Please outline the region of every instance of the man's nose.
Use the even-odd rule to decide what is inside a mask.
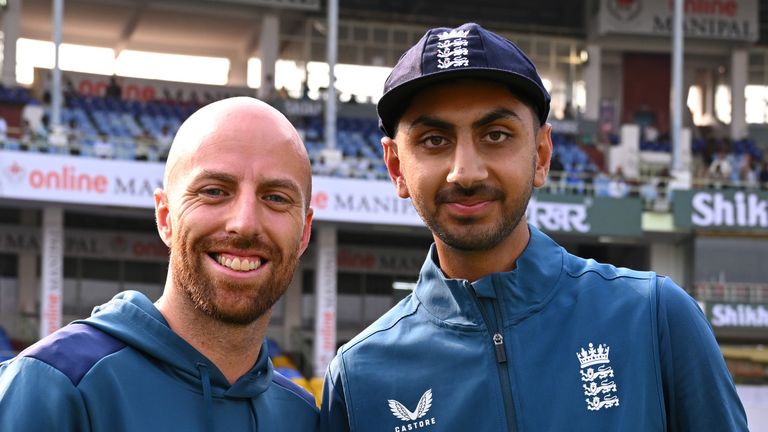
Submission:
[[[262,229],[262,223],[258,199],[254,193],[240,193],[233,202],[226,223],[227,232],[247,236],[252,236],[258,234]]]
[[[487,178],[488,174],[485,161],[479,153],[474,143],[467,138],[457,143],[455,150],[452,167],[446,179],[448,183],[455,183],[465,188],[469,188]]]

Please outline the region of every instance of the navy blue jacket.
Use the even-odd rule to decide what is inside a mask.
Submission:
[[[474,282],[446,278],[439,267],[434,245],[421,271],[415,291],[341,349],[330,366],[325,385],[320,428],[329,431],[495,431],[557,432],[564,431],[747,431],[746,416],[709,325],[695,301],[669,279],[651,273],[622,269],[573,256],[535,228],[530,226],[531,238],[513,271],[490,274]]]
[[[69,325],[36,343],[13,359],[0,364],[0,431],[239,431],[316,431],[318,417],[314,400],[308,393],[274,371],[264,343],[255,366],[231,386],[216,366],[170,329],[161,314],[143,294],[129,291],[118,295],[106,304],[95,309],[90,318]]]

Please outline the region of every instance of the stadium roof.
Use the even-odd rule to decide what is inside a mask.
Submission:
[[[125,49],[234,58],[257,57],[261,33],[261,19],[265,14],[275,10],[281,17],[281,43],[279,56],[299,59],[308,30],[324,33],[325,0],[65,0],[63,42],[112,48],[118,51]],[[503,0],[392,0],[386,1],[340,0],[340,20],[360,26],[368,22],[379,28],[396,27],[411,28],[405,46],[414,42],[426,28],[438,25],[455,25],[473,20],[493,30],[510,33],[528,33],[580,38],[586,38],[585,22],[588,11],[598,8],[599,0],[539,0],[535,2],[511,2]],[[21,37],[45,40],[51,40],[51,0],[22,0]],[[760,0],[760,44],[768,45],[768,0]],[[392,63],[397,57],[385,56],[385,63]],[[263,6],[284,2],[285,7]],[[307,26],[308,21],[315,21],[315,27]],[[297,2],[310,6],[294,7]],[[340,62],[345,54],[340,51]]]
[[[265,3],[294,2],[299,0],[190,0],[186,1],[166,0],[65,0],[63,38],[64,42],[113,48],[117,50],[125,49],[232,57],[255,55],[259,45],[261,17],[272,10],[281,14],[281,33],[290,35],[293,31],[299,39],[308,19],[325,20],[325,0],[315,10],[286,7],[279,8],[260,6]],[[424,29],[437,25],[456,25],[468,21],[475,21],[498,31],[557,34],[577,37],[583,35],[583,1],[540,0],[534,3],[521,2],[510,8],[508,2],[496,0],[451,1],[401,0],[375,2],[360,0],[345,0],[340,2],[340,19],[358,22],[376,22],[380,25],[408,25]],[[24,0],[22,7],[21,36],[32,39],[51,40],[51,0]]]

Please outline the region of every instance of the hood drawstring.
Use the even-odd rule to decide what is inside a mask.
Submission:
[[[213,415],[213,407],[210,377],[207,365],[199,361],[196,365],[200,373],[204,400],[205,404],[205,417],[206,431],[210,432],[214,432]]]

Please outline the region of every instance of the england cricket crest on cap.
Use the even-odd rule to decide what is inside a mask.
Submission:
[[[452,29],[454,30],[441,32],[438,36],[437,51],[438,62],[437,65],[438,69],[446,69],[456,67],[465,67],[469,66],[469,59],[468,57],[469,51],[468,47],[469,43],[467,39],[470,30],[464,30]]]
[[[576,355],[580,364],[580,374],[586,402],[588,411],[598,411],[604,408],[609,408],[619,406],[619,399],[617,395],[617,387],[614,379],[614,371],[611,366],[609,358],[610,346],[599,344],[596,349],[591,341],[586,349],[582,348]]]

